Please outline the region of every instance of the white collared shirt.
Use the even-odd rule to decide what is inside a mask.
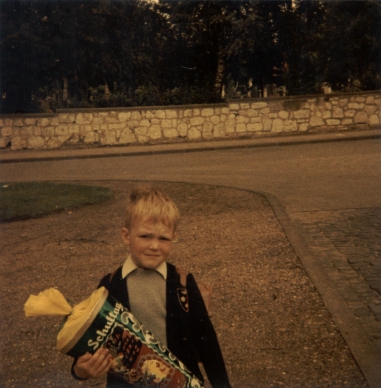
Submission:
[[[122,268],[122,278],[125,278],[133,271],[138,268],[131,258],[131,255],[129,255]],[[155,269],[158,273],[162,275],[165,281],[167,278],[167,263],[164,261],[156,268]]]

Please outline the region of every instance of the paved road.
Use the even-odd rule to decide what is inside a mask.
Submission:
[[[0,166],[0,181],[63,180],[152,180],[177,181],[223,185],[267,193],[275,211],[290,240],[347,342],[371,387],[381,386],[376,359],[380,360],[381,348],[381,238],[381,139],[340,142],[328,142],[317,144],[306,144],[199,152],[48,161],[28,163],[8,163]]]

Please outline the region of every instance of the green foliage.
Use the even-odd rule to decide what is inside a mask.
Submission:
[[[35,111],[50,111],[60,107],[99,107],[199,103],[220,101],[223,85],[229,96],[247,95],[248,80],[252,78],[253,90],[262,90],[265,85],[285,86],[290,95],[317,93],[323,82],[329,82],[335,90],[359,89],[364,90],[381,88],[381,4],[378,0],[338,1],[300,0],[255,1],[251,0],[161,0],[156,2],[136,0],[66,0],[61,2],[48,0],[17,0],[0,2],[0,72],[1,112],[9,113]]]
[[[96,204],[106,200],[112,196],[112,192],[107,188],[93,186],[89,186],[65,184],[59,184],[48,182],[34,182],[28,183],[25,182],[21,183],[0,183],[0,222],[5,222],[39,217],[54,212],[78,207],[89,204]]]

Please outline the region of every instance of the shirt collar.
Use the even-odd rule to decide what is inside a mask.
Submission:
[[[134,262],[133,261],[130,255],[129,255],[122,268],[122,278],[125,278],[133,271],[138,268]],[[165,281],[167,278],[167,263],[164,261],[156,268],[154,270],[161,274]]]

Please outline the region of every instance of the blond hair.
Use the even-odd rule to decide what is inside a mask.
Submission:
[[[130,194],[128,203],[126,208],[125,225],[127,229],[131,228],[134,222],[138,220],[151,221],[155,223],[160,222],[167,226],[172,228],[175,231],[180,218],[179,210],[172,199],[165,193],[159,189],[146,185],[142,186],[138,186],[133,189]]]

